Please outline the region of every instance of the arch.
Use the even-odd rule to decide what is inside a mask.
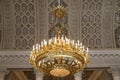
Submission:
[[[115,31],[115,40],[116,48],[120,48],[120,26],[116,28]]]

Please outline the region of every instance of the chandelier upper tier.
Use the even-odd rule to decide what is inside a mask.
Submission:
[[[30,62],[34,67],[35,68],[39,70],[45,74],[50,75],[52,75],[58,77],[63,77],[74,74],[82,70],[89,61],[89,52],[88,48],[85,48],[79,40],[75,41],[68,38],[68,36],[64,35],[62,31],[65,28],[63,23],[59,22],[60,23],[55,24],[52,28],[59,26],[59,29],[56,30],[57,34],[52,37],[49,38],[49,39],[41,41],[41,44],[37,44],[33,46],[33,50],[31,52],[30,58]],[[64,16],[66,13],[66,11],[63,5],[61,3],[60,5],[60,0],[58,1],[59,5],[58,5],[54,8],[53,13],[58,20],[59,20],[64,17]]]

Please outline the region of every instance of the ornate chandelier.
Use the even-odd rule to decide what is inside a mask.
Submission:
[[[67,37],[67,36],[62,33],[63,28],[63,24],[61,23],[57,23],[60,25],[56,25],[52,27],[54,28],[58,26],[59,26],[59,30],[58,28],[56,32],[57,34],[54,36],[49,38],[51,39],[41,41],[41,44],[37,44],[33,46],[33,50],[31,52],[30,58],[30,62],[34,67],[35,68],[39,70],[45,74],[52,75],[58,77],[63,77],[74,74],[82,70],[89,61],[89,52],[88,48],[85,48],[79,40],[77,41],[72,40]],[[56,6],[53,12],[56,17],[56,18],[60,19],[65,16],[64,15],[66,12],[64,6],[63,6],[59,4],[60,5]]]

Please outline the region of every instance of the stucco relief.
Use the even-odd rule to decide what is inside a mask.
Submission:
[[[120,48],[120,1],[119,0],[115,0],[114,13],[114,32],[115,44],[116,48]]]
[[[101,48],[103,47],[102,42],[102,27],[103,29],[102,22],[102,15],[103,1],[101,0],[96,0],[98,1],[92,0],[91,1],[85,0],[87,1],[83,0],[82,1],[82,5],[81,3],[82,7],[82,17],[81,15],[82,19],[81,22],[81,26],[82,34],[81,32],[82,40],[82,41],[84,45],[89,47],[92,48]]]
[[[30,1],[31,0],[13,0],[14,2],[13,1],[14,7],[14,11],[15,21],[15,25],[14,23],[15,27],[15,46],[14,44],[15,48],[16,49],[21,49],[19,50],[24,49],[30,49],[35,42],[35,27],[36,29],[35,24],[35,11],[34,0]]]
[[[110,67],[116,65],[116,66],[118,65],[119,67],[120,63],[120,57],[119,59],[120,55],[120,50],[111,50],[107,49],[109,50],[91,50],[90,53],[90,62],[87,67]],[[29,59],[30,51],[0,51],[0,64],[1,64],[0,66],[4,66],[10,68],[32,68],[32,66],[29,62]]]
[[[90,0],[92,1],[86,0],[76,0],[78,1],[70,0],[61,0],[61,1],[66,8],[66,9],[68,13],[63,20],[63,22],[70,28],[68,29],[70,32],[70,38],[72,38],[76,40],[80,40],[84,45],[89,47],[93,49],[110,48],[114,48],[114,44],[117,48],[119,44],[118,45],[119,41],[117,37],[115,40],[115,43],[114,43],[114,39],[116,36],[115,29],[119,29],[116,27],[119,27],[119,13],[118,15],[119,9],[119,4],[120,2],[116,0],[116,5],[113,4],[113,0]],[[46,38],[48,38],[48,30],[55,20],[52,16],[51,11],[52,11],[53,3],[56,3],[56,0],[3,0],[3,4],[4,20],[4,31],[1,31],[3,36],[2,49],[9,50],[15,50],[13,49],[22,50],[27,50],[31,49],[32,45],[35,43],[37,43]],[[113,16],[113,7],[115,7],[115,13]],[[114,16],[116,18],[111,18]],[[113,26],[117,26],[115,27],[113,29]],[[114,24],[115,22],[115,25],[112,24]]]

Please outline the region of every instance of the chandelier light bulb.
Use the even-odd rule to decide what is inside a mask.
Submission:
[[[35,45],[33,45],[33,52],[35,49]]]
[[[88,47],[86,52],[89,53],[89,49]]]

